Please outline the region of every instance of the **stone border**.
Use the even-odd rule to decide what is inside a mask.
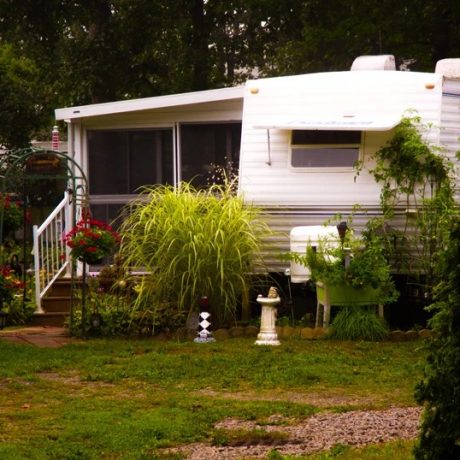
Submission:
[[[311,340],[324,339],[327,334],[327,329],[323,328],[300,327],[284,326],[277,326],[276,329],[279,339],[298,339]],[[226,329],[223,328],[213,331],[213,336],[218,341],[242,337],[256,338],[259,332],[259,328],[255,326],[239,326]],[[421,339],[430,339],[432,336],[432,331],[427,329],[409,330],[408,331],[396,330],[390,332],[386,340],[393,342],[400,342],[411,341]],[[172,334],[161,333],[155,338],[160,339],[167,339],[171,338],[180,339],[193,339],[197,335],[189,330],[181,329]]]

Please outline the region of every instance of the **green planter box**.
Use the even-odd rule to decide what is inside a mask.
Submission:
[[[370,286],[365,286],[361,288],[355,288],[348,285],[326,285],[320,282],[316,282],[317,302],[316,327],[322,326],[326,328],[329,324],[331,312],[331,306],[364,305],[378,305],[378,311],[380,318],[384,316],[383,306],[380,301],[381,293],[379,289],[375,289]]]
[[[370,305],[379,304],[379,298],[381,294],[379,289],[372,288],[371,286],[365,286],[361,288],[357,288],[347,285],[328,285],[318,282],[316,286],[318,303],[341,306],[346,305]]]

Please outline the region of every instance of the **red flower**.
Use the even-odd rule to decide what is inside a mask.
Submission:
[[[85,259],[85,255],[93,254],[98,257],[102,258],[109,254],[120,241],[118,233],[113,230],[111,226],[96,220],[86,218],[79,221],[73,229],[65,235],[64,240],[67,245],[72,249],[71,254],[74,258]]]

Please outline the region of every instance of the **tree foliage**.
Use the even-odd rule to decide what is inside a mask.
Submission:
[[[429,346],[429,354],[424,379],[417,387],[416,396],[419,403],[425,404],[425,409],[419,442],[415,450],[415,458],[422,460],[435,460],[460,459],[460,307],[460,223],[458,218],[453,221],[450,241],[443,254],[437,267],[438,276],[441,281],[437,287],[435,303],[431,308],[436,312],[430,323],[434,333],[434,337]]]
[[[28,58],[16,54],[12,46],[8,44],[2,45],[0,41],[0,144],[9,147],[20,147],[28,145],[30,132],[38,128],[40,116],[44,113],[37,82],[37,70],[33,61]]]
[[[356,56],[364,54],[395,54],[406,65],[411,62],[413,70],[433,70],[436,60],[460,55],[460,29],[456,25],[460,16],[460,3],[447,0],[415,0],[408,6],[395,0],[370,0],[366,2],[335,0],[325,2],[318,0],[230,0],[223,2],[216,0],[139,0],[135,2],[128,0],[0,0],[0,48],[7,46],[7,67],[18,61],[27,62],[32,73],[21,80],[21,85],[10,84],[6,77],[4,85],[9,88],[10,99],[28,113],[23,123],[14,123],[27,137],[40,127],[50,125],[54,107],[68,106],[206,89],[237,84],[254,75],[265,76],[348,69]],[[0,140],[22,144],[11,136],[10,126],[2,124]],[[1,108],[5,118],[15,110],[4,103]]]

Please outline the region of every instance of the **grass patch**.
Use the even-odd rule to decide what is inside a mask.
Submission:
[[[354,448],[340,444],[335,446],[328,451],[310,455],[282,455],[274,449],[270,453],[267,458],[269,460],[358,460],[408,460],[413,459],[412,450],[414,445],[414,441],[396,441],[380,445],[372,445],[361,448]]]
[[[276,348],[256,347],[251,339],[235,339],[206,345],[187,342],[170,342],[110,340],[94,340],[57,349],[46,349],[0,342],[2,365],[0,369],[0,458],[16,459],[81,458],[153,458],[157,449],[208,440],[211,432],[217,441],[226,437],[230,443],[242,439],[276,444],[276,440],[264,439],[264,432],[217,433],[214,424],[229,417],[265,423],[273,415],[292,421],[303,419],[322,409],[311,395],[331,397],[331,408],[340,411],[370,406],[384,408],[396,405],[413,405],[413,386],[419,380],[424,356],[419,342],[396,343],[344,342],[324,341],[310,342],[293,340]],[[357,398],[350,406],[343,397]]]

